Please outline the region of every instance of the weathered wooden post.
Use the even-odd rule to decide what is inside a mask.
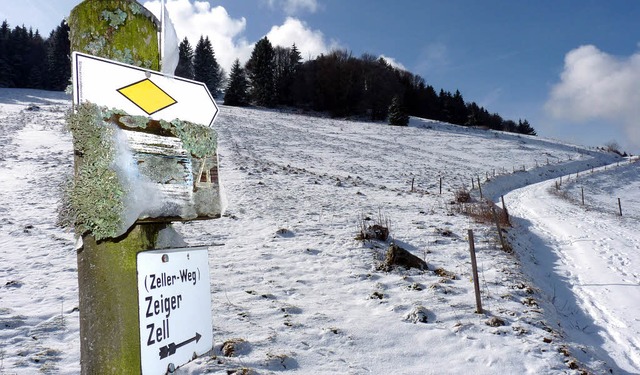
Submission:
[[[136,268],[136,258],[137,252],[155,248],[159,232],[167,224],[151,223],[135,225],[126,233],[116,239],[96,240],[95,234],[89,231],[77,234],[82,236],[82,247],[78,249],[78,271],[81,359],[81,370],[83,374],[102,373],[141,373],[140,344],[137,313],[138,307]],[[114,0],[110,1],[85,1],[74,8],[69,17],[71,49],[107,58],[129,57],[131,63],[158,70],[160,66],[156,19],[136,2]],[[74,142],[76,174],[80,173],[86,154]],[[135,16],[141,12],[145,17]],[[91,124],[78,124],[85,127]]]
[[[510,225],[510,219],[508,211],[505,203],[504,196],[505,195],[501,195],[502,208],[503,210],[506,222]]]
[[[508,248],[503,235],[502,233],[502,229],[500,225],[499,219],[496,212],[495,207],[490,202],[491,206],[492,214],[494,220],[496,224],[497,230],[501,244],[503,251],[508,251]]]
[[[474,239],[473,230],[469,229],[468,231],[470,255],[472,264],[472,273],[474,285],[475,298],[476,302],[476,313],[481,314],[483,313],[483,310],[481,300],[479,281],[478,275],[477,264]]]
[[[131,374],[164,373],[175,364],[160,363],[162,368],[145,366],[141,356],[145,348],[161,359],[174,354],[178,348],[200,340],[203,334],[210,339],[211,332],[175,332],[175,323],[169,321],[191,306],[187,298],[193,290],[187,289],[177,295],[174,288],[184,276],[183,285],[209,285],[208,265],[195,266],[184,262],[184,275],[168,274],[162,280],[159,271],[157,278],[146,267],[143,276],[139,267],[140,254],[155,254],[162,231],[169,240],[163,241],[166,248],[185,245],[182,239],[171,227],[170,221],[220,217],[215,131],[209,127],[218,111],[208,90],[204,89],[215,110],[209,122],[180,116],[180,107],[192,97],[188,94],[180,94],[183,86],[197,83],[172,77],[164,80],[156,71],[160,68],[158,35],[159,23],[155,16],[134,0],[85,0],[73,9],[68,19],[74,71],[74,111],[67,117],[74,141],[75,178],[68,199],[73,225],[83,244],[77,249],[79,296],[81,363],[81,374]],[[180,259],[182,253],[167,251],[156,256],[163,263]],[[164,288],[164,300],[147,290],[143,299],[140,285],[147,289]],[[168,318],[161,325],[150,320],[164,315]],[[183,333],[194,338],[177,337]],[[148,302],[146,313],[141,309]],[[195,349],[187,355],[192,359]]]
[[[622,216],[623,216],[621,204],[621,199],[619,198],[617,198],[619,211],[619,215]]]

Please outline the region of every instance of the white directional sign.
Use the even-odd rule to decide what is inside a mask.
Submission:
[[[206,247],[146,251],[138,253],[137,260],[142,375],[165,374],[170,366],[178,367],[211,350],[213,345],[210,286],[208,260],[208,252]]]
[[[210,92],[203,83],[179,77],[162,74],[158,72],[78,52],[72,52],[72,59],[74,94],[74,103],[79,104],[87,101],[98,105],[122,110],[131,115],[147,116],[153,119],[169,121],[177,119],[203,125],[211,126],[217,115],[219,110]]]

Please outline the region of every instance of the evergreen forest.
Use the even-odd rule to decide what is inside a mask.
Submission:
[[[467,126],[476,126],[522,134],[537,135],[527,120],[510,121],[472,102],[466,102],[458,90],[452,93],[443,89],[437,90],[418,75],[394,67],[382,58],[367,54],[357,57],[345,50],[336,50],[305,61],[295,44],[290,47],[273,46],[266,36],[256,43],[249,59],[244,65],[236,59],[228,76],[218,63],[209,37],[201,36],[194,48],[186,37],[179,45],[179,62],[174,75],[203,82],[215,97],[224,97],[224,104],[238,106],[285,107],[324,113],[334,117],[388,122],[393,125],[407,125],[409,115]],[[0,28],[0,87],[17,88],[29,88],[62,91],[70,84],[71,71],[69,29],[64,21],[45,38],[31,28],[17,26],[12,29],[5,19]]]

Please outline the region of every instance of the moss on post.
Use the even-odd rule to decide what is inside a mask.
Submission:
[[[72,51],[81,52],[122,62],[133,65],[155,70],[159,70],[160,65],[157,33],[159,21],[146,8],[132,0],[86,0],[73,9],[67,21],[70,27],[70,38]]]
[[[127,233],[120,238],[97,243],[93,236],[85,236],[83,248],[78,254],[78,269],[80,308],[81,367],[82,374],[139,374],[141,369],[136,262],[137,252],[154,249],[159,231],[169,224],[146,224],[135,226]]]
[[[117,238],[109,238],[99,241],[103,236],[92,232],[93,228],[82,228],[83,246],[78,251],[78,270],[81,356],[81,374],[139,374],[141,370],[136,261],[137,253],[155,248],[159,231],[170,224],[136,224],[127,233]],[[146,68],[158,70],[160,65],[157,35],[158,23],[155,17],[134,0],[86,0],[73,9],[69,18],[71,50],[111,59]],[[80,130],[84,125],[90,127],[99,114],[91,112],[85,115],[87,123],[75,123],[74,138],[81,136],[86,129],[99,143],[100,133],[93,134],[88,128]],[[76,179],[83,169],[84,156],[97,150],[81,150],[76,148]],[[84,141],[79,143],[91,148],[100,147]],[[96,205],[105,204],[105,200],[97,198]],[[96,181],[94,188],[100,189],[100,183]],[[92,175],[90,179],[101,178]]]

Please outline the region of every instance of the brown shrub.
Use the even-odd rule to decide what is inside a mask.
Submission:
[[[466,203],[471,202],[471,195],[469,191],[463,188],[454,192],[456,193],[454,193],[455,202],[460,203]]]

